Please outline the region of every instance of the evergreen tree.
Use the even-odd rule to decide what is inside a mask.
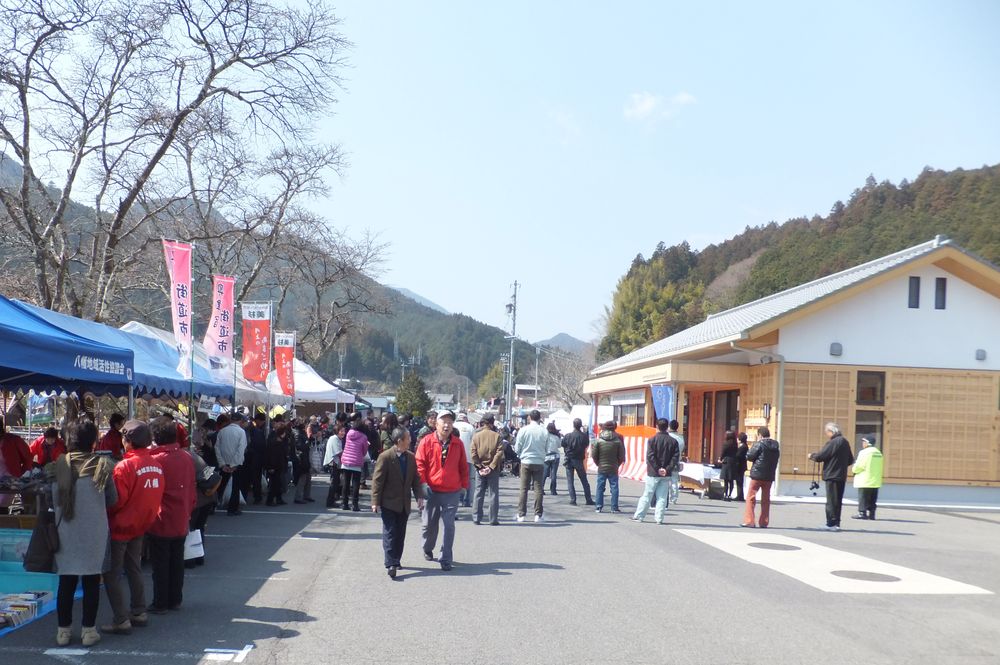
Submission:
[[[488,399],[495,397],[502,396],[504,389],[504,384],[505,372],[501,363],[497,361],[489,370],[478,386],[478,393],[480,397]]]
[[[397,412],[401,414],[409,414],[422,417],[431,407],[433,403],[427,393],[426,386],[416,371],[410,371],[399,385],[396,397],[396,404]]]

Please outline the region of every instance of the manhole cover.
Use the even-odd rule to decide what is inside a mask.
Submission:
[[[779,551],[794,551],[801,550],[801,548],[797,546],[779,543],[763,542],[757,542],[755,543],[749,543],[749,546],[761,549]]]
[[[896,582],[901,581],[901,578],[889,575],[863,571],[841,570],[831,572],[832,575],[845,578],[863,581],[880,582]]]

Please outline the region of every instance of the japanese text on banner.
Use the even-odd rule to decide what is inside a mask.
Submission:
[[[191,256],[192,248],[190,244],[176,241],[163,240],[163,244],[170,287],[172,323],[178,352],[180,356],[177,370],[185,378],[191,378],[192,339],[191,286]]]
[[[234,314],[234,295],[235,277],[213,274],[211,316],[204,340],[204,346],[208,354],[213,376],[221,382],[232,382],[232,374]]]

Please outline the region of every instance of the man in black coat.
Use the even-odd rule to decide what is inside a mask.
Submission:
[[[585,494],[586,505],[594,505],[589,482],[585,466],[585,456],[590,442],[588,434],[584,431],[581,419],[577,418],[573,422],[573,431],[564,436],[561,443],[564,453],[564,461],[567,482],[570,498],[570,505],[577,505],[574,477],[574,473],[579,478]]]
[[[665,511],[669,502],[668,498],[670,478],[674,469],[679,465],[680,455],[678,442],[667,433],[669,422],[661,417],[656,422],[658,433],[647,440],[647,450],[646,454],[647,470],[644,492],[638,503],[632,521],[642,522],[651,503],[655,500],[655,517],[657,524],[663,524]]]
[[[832,422],[826,424],[825,430],[828,440],[824,447],[818,452],[810,453],[809,458],[814,461],[823,463],[823,471],[822,476],[826,486],[826,529],[832,531],[840,531],[842,505],[848,469],[852,466],[854,458],[850,443],[844,438],[838,425]]]

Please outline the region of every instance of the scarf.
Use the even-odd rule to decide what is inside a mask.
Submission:
[[[75,488],[76,480],[80,477],[92,477],[95,485],[99,492],[103,493],[113,471],[113,463],[105,455],[95,455],[91,453],[72,451],[60,457],[55,464],[55,473],[58,490],[58,505],[62,512],[61,519],[73,520],[75,513]]]

